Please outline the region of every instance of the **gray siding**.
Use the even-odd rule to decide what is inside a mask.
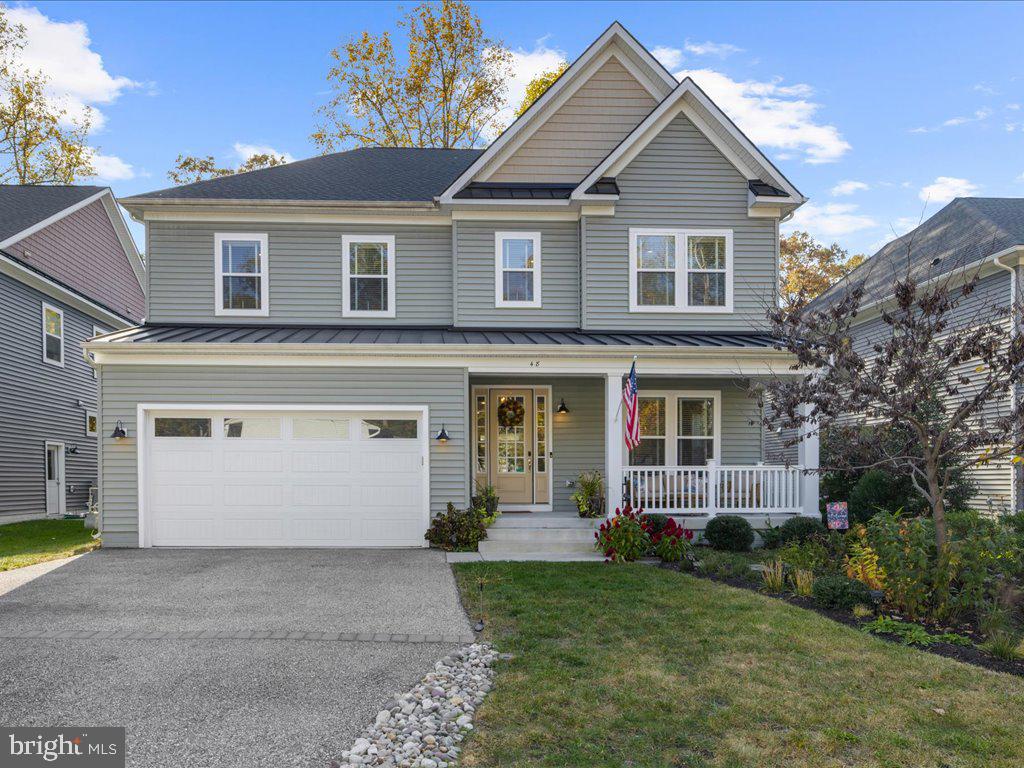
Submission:
[[[593,329],[624,330],[743,330],[765,326],[765,312],[774,303],[777,290],[775,283],[778,244],[775,219],[749,218],[747,181],[684,115],[678,116],[616,177],[621,193],[614,217],[586,217],[583,224],[586,249],[584,260],[585,327]],[[734,311],[729,314],[645,314],[629,312],[628,279],[628,228],[642,226],[732,229],[734,242]]]
[[[85,419],[87,409],[78,405],[79,400],[94,409],[97,401],[97,385],[92,369],[83,359],[80,344],[92,335],[93,324],[104,326],[86,315],[23,284],[6,275],[0,274],[0,355],[4,362],[4,372],[0,379],[0,410],[5,415],[0,421],[0,517],[45,513],[45,441],[55,441],[78,446],[77,454],[66,453],[65,464],[68,511],[83,511],[87,503],[89,486],[97,480],[96,438],[86,436]],[[44,363],[42,357],[42,306],[44,302],[64,312],[64,368]]]
[[[418,225],[356,225],[150,222],[147,227],[149,278],[148,321],[152,323],[183,322],[193,323],[260,324],[433,325],[449,325],[452,321],[452,279],[451,230],[450,226]],[[214,313],[214,236],[221,232],[268,233],[270,286],[270,317],[217,317]],[[396,317],[392,319],[355,319],[342,317],[342,234],[393,234],[396,239]]]
[[[468,502],[466,427],[468,408],[467,376],[463,369],[355,368],[327,367],[250,367],[114,366],[104,366],[102,398],[103,472],[102,503],[104,542],[107,546],[138,546],[137,409],[138,403],[310,404],[392,404],[427,405],[430,409],[430,435],[435,434],[443,422],[452,438],[446,445],[431,441],[430,456],[431,512],[441,512],[449,500],[461,505]],[[117,442],[108,437],[118,419],[123,420],[130,438]]]
[[[547,327],[580,327],[579,296],[579,226],[577,222],[491,222],[459,221],[455,223],[457,275],[457,309],[456,324],[465,327],[513,326],[534,328]],[[495,307],[495,235],[497,231],[541,232],[541,289],[542,307],[534,309],[500,308]]]

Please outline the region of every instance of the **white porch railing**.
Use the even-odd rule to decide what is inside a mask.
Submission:
[[[623,487],[627,501],[635,509],[640,508],[649,513],[714,515],[720,513],[764,514],[771,513],[785,513],[800,514],[803,508],[802,468],[769,465],[741,466],[710,464],[706,466],[628,466],[623,468]]]

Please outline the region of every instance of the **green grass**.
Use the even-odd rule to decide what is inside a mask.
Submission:
[[[36,520],[0,525],[0,572],[23,567],[50,560],[67,557],[94,549],[99,546],[99,541],[92,539],[92,531],[84,527],[82,520],[63,520]]]
[[[483,577],[487,638],[515,658],[500,664],[495,687],[479,710],[461,765],[482,768],[517,766],[676,768],[698,766],[911,768],[1024,766],[1024,681],[883,641],[783,602],[683,574],[647,566],[592,563],[468,563],[455,566],[466,607],[475,620],[479,610],[478,579]]]

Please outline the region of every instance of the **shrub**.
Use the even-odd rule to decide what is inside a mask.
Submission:
[[[644,519],[647,524],[649,533],[652,537],[652,539],[660,534],[670,522],[674,523],[674,519],[666,515],[657,513],[651,513],[649,514],[644,514]]]
[[[498,510],[499,498],[494,487],[491,485],[483,483],[478,483],[477,488],[477,494],[471,498],[472,507],[480,511],[486,527],[488,527],[494,523],[501,514]]]
[[[881,470],[876,469],[865,472],[852,489],[849,500],[849,511],[851,523],[858,522],[865,522],[880,511],[892,512],[901,509],[909,509],[918,510],[922,505],[922,499],[910,482],[909,477],[904,476],[898,477]]]
[[[572,494],[571,498],[578,508],[578,513],[581,518],[597,518],[603,514],[605,498],[604,491],[604,481],[601,472],[596,470],[581,472],[576,479],[576,491]]]
[[[790,568],[807,570],[816,574],[829,573],[841,573],[846,552],[846,538],[841,534],[832,532],[824,536],[816,536],[801,543],[793,542],[786,545],[779,550],[779,556]]]
[[[811,597],[813,593],[813,586],[815,581],[815,577],[813,572],[809,570],[799,569],[795,569],[792,573],[791,580],[796,594],[803,597]]]
[[[779,531],[783,544],[794,542],[802,543],[813,537],[826,534],[827,530],[819,519],[799,516],[788,519],[780,526]]]
[[[728,552],[713,550],[705,550],[701,555],[698,566],[705,575],[721,579],[732,579],[753,580],[755,576],[747,559],[740,555]]]
[[[665,517],[665,523],[657,533],[648,528],[655,554],[664,562],[689,562],[689,556],[692,550],[693,531],[681,526],[672,518]],[[649,524],[651,516],[646,516]]]
[[[1021,657],[1021,642],[1019,637],[1013,633],[1008,631],[1001,631],[996,633],[983,644],[982,648],[992,655],[1003,660],[1014,660]]]
[[[780,527],[774,527],[769,524],[765,528],[758,531],[758,535],[760,536],[763,548],[768,549],[776,549],[784,543],[782,533]]]
[[[425,537],[432,545],[447,551],[476,551],[479,542],[487,537],[486,529],[481,512],[476,509],[458,510],[450,501],[447,506],[447,511],[433,518]]]
[[[711,518],[707,524],[703,536],[714,549],[733,552],[744,552],[749,551],[754,540],[754,530],[746,519],[732,515],[724,515]]]
[[[864,526],[858,524],[851,536],[852,540],[849,549],[849,553],[845,559],[845,570],[848,577],[862,582],[872,590],[882,590],[885,586],[885,570],[879,565],[877,553],[866,543]]]
[[[913,645],[921,647],[927,647],[939,642],[963,646],[969,646],[973,645],[969,638],[955,633],[930,634],[920,625],[901,621],[888,617],[880,616],[873,621],[863,625],[862,629],[867,632],[875,634],[886,634],[895,636],[905,645]]]
[[[764,564],[761,574],[765,588],[769,593],[781,593],[785,587],[785,567],[783,562],[779,558]]]
[[[867,586],[860,582],[842,575],[830,574],[815,579],[812,590],[813,597],[816,603],[825,608],[839,610],[851,610],[857,604],[870,604],[873,600]]]
[[[610,562],[625,562],[634,561],[646,554],[651,546],[651,541],[641,510],[634,511],[629,505],[622,509],[617,509],[614,517],[602,523],[595,535],[596,540],[595,545]]]

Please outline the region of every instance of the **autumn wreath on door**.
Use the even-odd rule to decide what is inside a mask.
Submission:
[[[509,428],[521,426],[524,422],[525,416],[525,408],[522,402],[517,398],[502,398],[499,403],[497,410],[497,417],[499,425],[505,428]]]

